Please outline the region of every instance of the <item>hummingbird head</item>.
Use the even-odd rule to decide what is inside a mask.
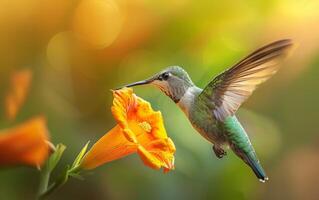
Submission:
[[[153,85],[158,88],[168,96],[176,103],[180,102],[179,101],[184,95],[188,88],[194,86],[194,85],[188,74],[182,67],[177,66],[173,66],[165,69],[151,77],[145,80],[126,85],[125,87],[130,87],[140,85],[150,84]]]

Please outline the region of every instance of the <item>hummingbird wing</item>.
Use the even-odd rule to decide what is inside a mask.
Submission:
[[[288,39],[280,40],[267,45],[255,51],[233,66],[216,77],[207,85],[199,96],[199,97],[211,104],[209,106],[213,108],[213,112],[216,118],[222,121],[227,117],[233,115],[244,101],[251,95],[258,85],[262,83],[268,79],[278,71],[279,67],[278,62],[288,53],[288,49],[293,45],[292,41]]]

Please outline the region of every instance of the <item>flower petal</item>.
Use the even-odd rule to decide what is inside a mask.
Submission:
[[[134,105],[135,98],[134,98],[132,89],[128,88],[125,88],[121,90],[117,90],[113,91],[114,100],[113,101],[113,105],[111,109],[112,111],[112,113],[117,122],[122,128],[126,128],[127,127],[128,115],[132,106],[133,105]]]
[[[14,120],[19,110],[24,102],[29,90],[30,84],[31,84],[32,74],[30,70],[20,70],[22,71],[17,71],[13,73],[11,77],[10,88],[5,100],[6,115],[9,120]]]
[[[148,144],[145,144],[146,148],[146,149],[159,151],[171,153],[174,153],[176,150],[175,146],[173,142],[170,138],[167,138],[163,139],[158,139],[153,141]]]
[[[113,91],[114,101],[113,99],[112,113],[114,117],[117,121],[120,126],[124,129],[128,129],[128,121],[135,121],[136,123],[140,122],[148,122],[151,127],[151,134],[156,138],[166,138],[167,136],[164,125],[161,113],[158,111],[154,111],[149,103],[141,98],[136,96],[131,88],[123,88],[125,89],[117,90]],[[129,133],[126,134],[129,135]]]
[[[140,157],[146,166],[150,167],[154,169],[160,169],[162,167],[163,163],[156,157],[145,149],[143,146],[139,145],[138,147],[138,151],[137,151]]]
[[[137,145],[128,141],[125,137],[123,133],[123,131],[120,126],[116,126],[107,133],[94,144],[90,150],[85,156],[82,161],[81,166],[83,169],[92,169],[97,167],[108,162],[118,159],[133,153],[137,151]]]
[[[174,154],[176,150],[175,146],[173,142],[170,138],[167,138],[163,139],[158,139],[153,141],[148,144],[147,144],[145,148],[155,157],[159,160],[161,161],[162,165],[164,168],[164,172],[167,172],[173,169],[174,169]]]
[[[43,164],[47,157],[49,152],[49,147],[47,143],[48,137],[48,132],[45,119],[42,117],[36,117],[26,122],[15,128],[7,130],[1,131],[0,136],[0,165],[4,166],[11,165],[22,164],[34,166],[38,167]]]

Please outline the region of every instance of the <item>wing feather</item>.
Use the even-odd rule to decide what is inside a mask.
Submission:
[[[287,39],[283,40],[280,40],[267,45],[257,50],[246,57],[229,69],[217,76],[208,84],[198,98],[204,98],[213,105],[213,112],[216,118],[223,121],[227,117],[233,115],[244,101],[251,95],[258,85],[264,82],[274,75],[279,70],[279,62],[288,52],[288,51],[293,44],[291,40]]]

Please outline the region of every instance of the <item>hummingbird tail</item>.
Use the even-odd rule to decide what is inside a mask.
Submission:
[[[251,152],[247,154],[243,154],[242,158],[250,167],[253,171],[257,177],[261,182],[264,182],[268,180],[268,178],[265,172],[256,156],[255,152]]]
[[[242,126],[235,116],[227,118],[224,122],[224,125],[227,131],[228,141],[229,144],[231,148],[234,152],[239,157],[253,170],[258,179],[262,182],[264,182],[268,180],[268,178],[259,161],[252,145],[247,134]]]

